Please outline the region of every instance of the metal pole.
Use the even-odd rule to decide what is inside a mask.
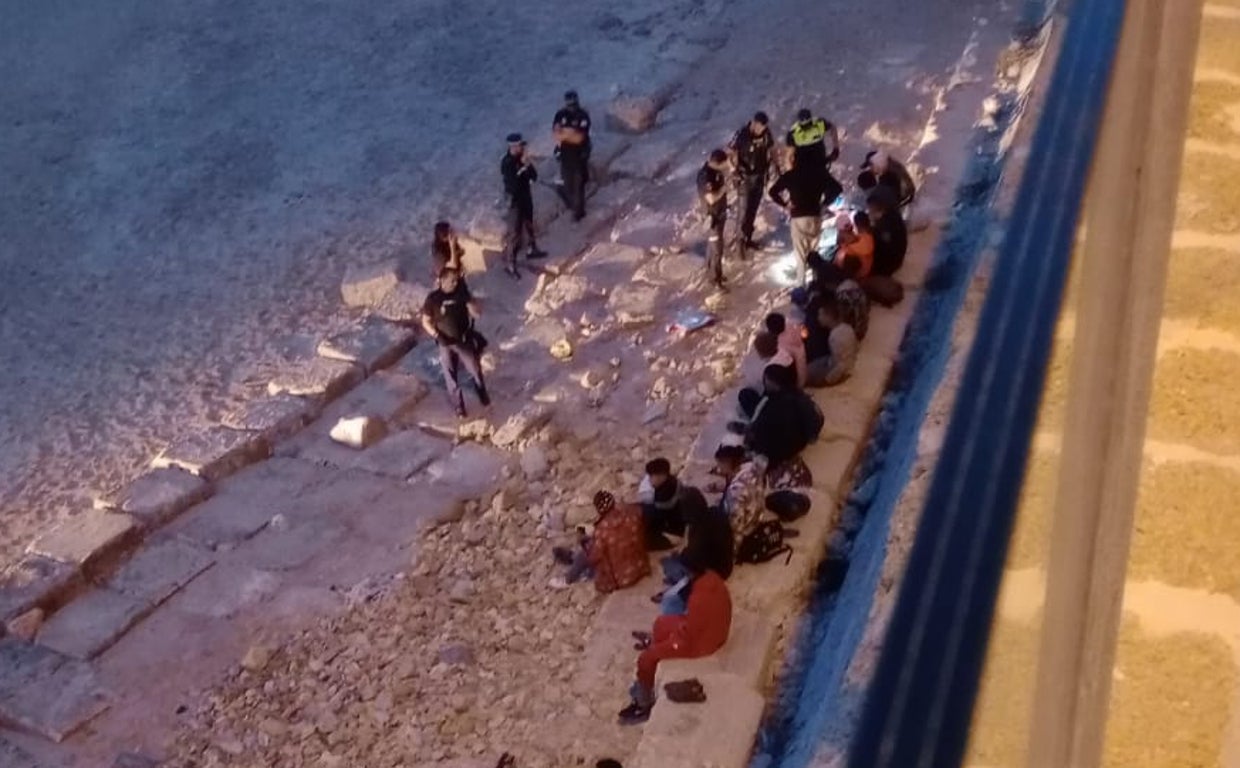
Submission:
[[[1202,5],[1202,0],[1130,0],[1126,7],[1121,40],[1089,188],[1073,356],[1047,578],[1047,591],[1028,759],[1028,768],[1091,768],[1100,764],[1151,384],[1159,327]]]

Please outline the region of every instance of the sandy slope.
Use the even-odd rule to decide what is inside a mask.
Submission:
[[[758,104],[784,119],[800,101],[820,107],[853,132],[849,152],[861,155],[861,132],[907,143],[923,125],[932,86],[958,55],[984,3],[949,2],[838,4],[807,0],[632,0],[626,3],[474,0],[355,3],[293,0],[85,4],[56,1],[18,7],[0,30],[0,71],[18,73],[0,80],[0,164],[9,176],[0,190],[0,544],[2,562],[42,524],[86,506],[91,489],[109,485],[143,464],[167,441],[257,392],[284,356],[304,354],[323,331],[343,321],[335,289],[345,265],[421,244],[426,223],[443,214],[462,219],[497,199],[493,168],[500,136],[514,128],[541,136],[564,87],[577,86],[598,117],[612,88],[649,89],[681,78],[700,55],[726,45],[690,75],[677,106],[682,118],[691,112],[722,139]]]

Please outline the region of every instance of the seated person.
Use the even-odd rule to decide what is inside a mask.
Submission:
[[[661,564],[665,584],[668,588],[659,596],[663,613],[684,613],[682,595],[677,594],[677,587],[689,574],[685,561],[691,560],[727,579],[732,573],[734,561],[733,540],[730,522],[725,513],[717,507],[710,507],[700,490],[687,485],[684,490],[683,508],[686,525],[686,543],[682,550],[663,559]]]
[[[648,549],[655,551],[668,549],[673,546],[666,535],[683,536],[685,532],[685,522],[681,508],[684,487],[672,472],[670,462],[665,458],[657,458],[647,462],[641,490],[641,503]]]
[[[768,464],[780,464],[799,454],[807,445],[802,427],[802,415],[797,396],[801,394],[789,370],[776,366],[768,366],[764,392],[745,433],[745,446],[754,453],[762,456]]]
[[[875,241],[869,217],[865,212],[857,212],[851,217],[844,218],[847,223],[839,227],[839,246],[836,250],[834,262],[839,271],[836,275],[841,279],[845,276],[844,261],[848,258],[856,258],[859,262],[857,278],[864,278],[870,273],[874,259]]]
[[[816,309],[807,346],[810,356],[808,386],[813,387],[831,386],[843,382],[851,373],[855,364],[858,347],[857,337],[852,327],[843,322],[837,297],[833,292],[821,297]]]
[[[765,499],[762,470],[748,456],[744,446],[736,444],[722,444],[715,453],[716,468],[715,473],[721,477],[721,484],[714,486],[722,492],[718,507],[728,520],[732,532],[733,552],[739,547],[740,543],[759,523],[765,508]]]
[[[764,329],[776,337],[778,347],[792,358],[796,375],[797,386],[804,386],[806,366],[806,357],[801,326],[794,322],[790,323],[782,313],[769,313],[764,320]]]
[[[641,509],[637,504],[617,505],[614,496],[606,491],[597,491],[592,502],[598,515],[594,525],[593,537],[587,536],[581,530],[578,551],[570,555],[569,570],[565,576],[552,578],[552,588],[563,588],[592,570],[596,588],[600,593],[608,593],[631,586],[650,574],[650,564],[646,551]],[[565,551],[561,549],[554,552],[558,560],[565,560]]]
[[[753,342],[754,357],[746,359],[742,366],[742,374],[743,386],[738,396],[738,403],[741,415],[746,419],[750,418],[754,408],[761,399],[766,369],[769,365],[777,365],[789,368],[795,367],[795,361],[787,351],[779,347],[777,337],[764,329],[755,334]]]
[[[835,296],[841,319],[852,328],[858,340],[864,339],[867,332],[870,309],[869,299],[860,283],[860,261],[854,256],[845,257],[842,268],[846,278],[835,288]]]
[[[893,193],[885,187],[878,187],[867,196],[867,213],[871,222],[875,245],[873,264],[870,275],[882,277],[892,277],[902,266],[907,252],[908,242],[907,228],[904,221],[898,212]]]
[[[732,604],[726,584],[720,575],[689,558],[686,563],[691,575],[687,590],[686,612],[682,615],[661,615],[655,621],[647,643],[638,658],[636,679],[630,689],[631,702],[618,714],[621,724],[637,724],[647,721],[655,701],[655,681],[658,664],[665,659],[706,657],[721,649],[727,641],[731,626]]]
[[[857,178],[858,187],[867,192],[880,185],[889,188],[896,194],[896,206],[902,210],[912,203],[916,193],[916,185],[907,167],[884,152],[877,150],[873,150],[867,153],[861,167],[861,172]]]

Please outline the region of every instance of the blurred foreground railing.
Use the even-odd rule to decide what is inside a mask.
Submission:
[[[1201,5],[1199,0],[1076,0],[1072,9],[1007,232],[995,269],[948,432],[849,765],[859,768],[960,766],[964,754],[1005,560],[1081,212],[1088,226],[1081,257],[1080,301],[1051,544],[1043,626],[1027,755],[1030,768],[1085,768],[1099,763],[1161,304]]]

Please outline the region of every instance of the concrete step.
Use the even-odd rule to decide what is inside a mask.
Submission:
[[[744,768],[748,764],[754,736],[760,725],[765,705],[764,699],[739,676],[721,672],[699,676],[708,700],[700,704],[681,704],[662,699],[655,705],[650,719],[644,727],[643,736],[631,765],[635,768]]]

